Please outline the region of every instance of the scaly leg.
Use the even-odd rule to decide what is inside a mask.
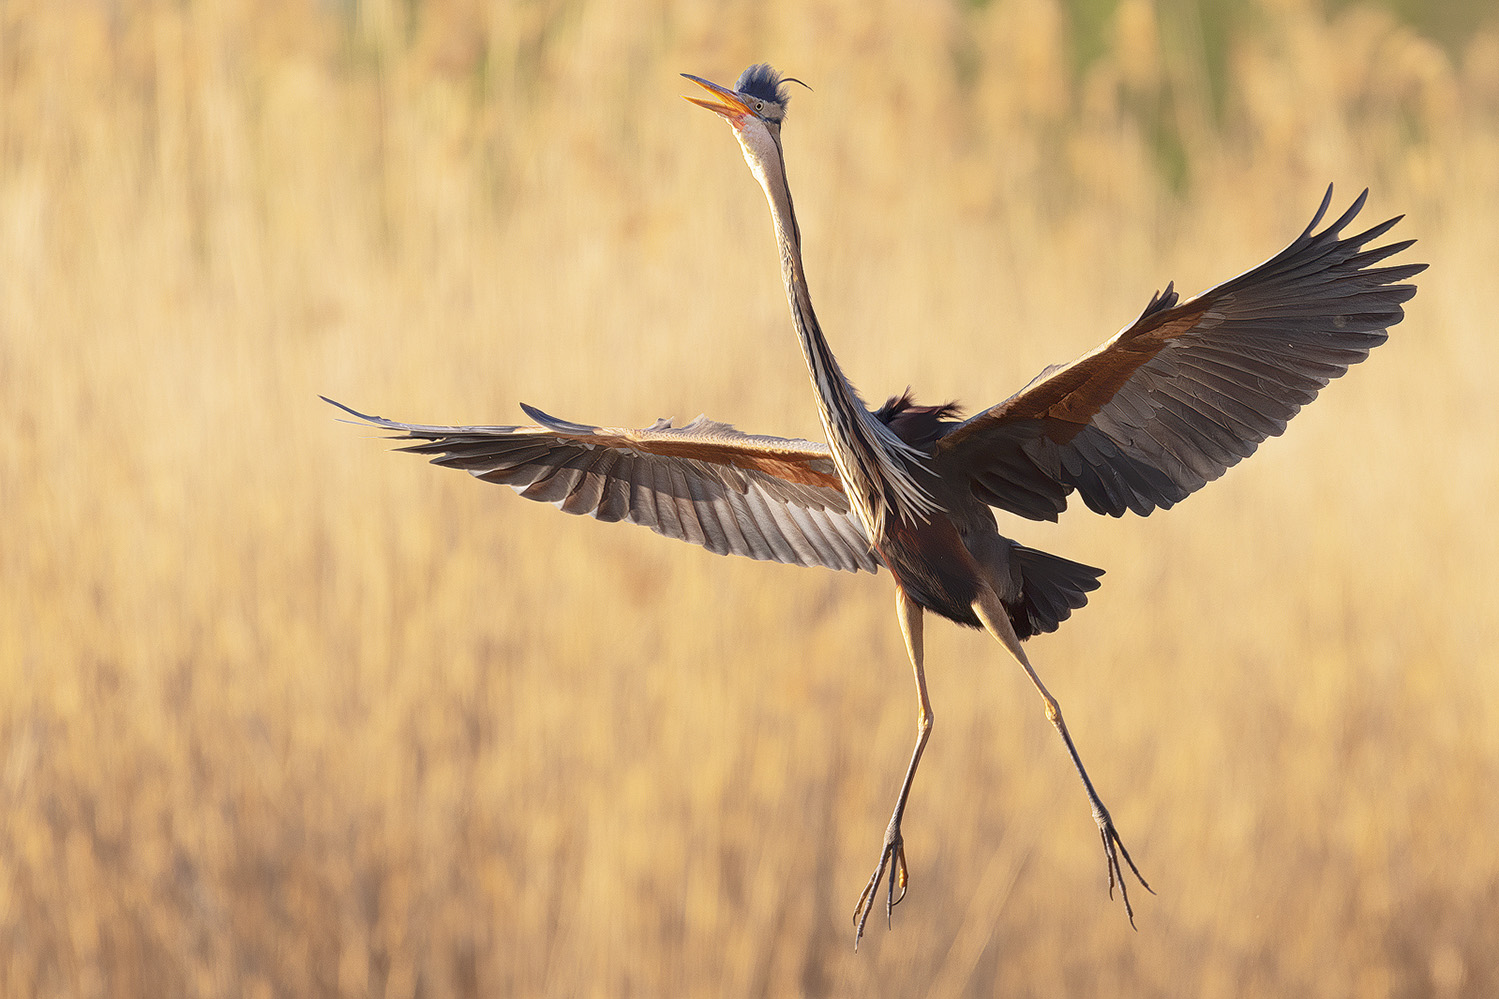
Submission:
[[[986,630],[1010,651],[1028,675],[1043,699],[1047,716],[1059,733],[1085,788],[1101,836],[1108,869],[1110,898],[1117,882],[1131,923],[1134,928],[1133,913],[1119,859],[1120,855],[1143,887],[1153,895],[1153,891],[1141,875],[1119,837],[1108,812],[1096,792],[1066,727],[1058,702],[1048,691],[1029,662],[1016,635],[1007,612],[993,590],[985,586],[972,606]]]
[[[933,724],[933,716],[924,678],[923,659],[923,610],[897,585],[896,590],[896,605],[897,615],[914,672],[919,700],[918,736],[890,823],[887,828],[878,866],[859,899],[853,917],[856,926],[855,951],[864,931],[866,922],[873,908],[879,887],[888,869],[890,878],[887,893],[887,927],[894,906],[904,898],[908,877],[901,830],[901,821],[917,768]],[[894,893],[898,881],[901,895]]]

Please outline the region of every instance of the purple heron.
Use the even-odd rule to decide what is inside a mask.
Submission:
[[[1330,186],[1310,224],[1287,248],[1242,274],[1183,302],[1169,283],[1128,327],[1072,363],[1048,368],[1015,395],[962,421],[956,405],[916,405],[908,392],[870,410],[842,372],[817,321],[808,288],[781,140],[789,83],[767,64],[747,69],[731,89],[688,75],[712,96],[687,99],[727,120],[768,200],[791,318],[807,364],[827,443],[747,434],[702,416],[679,428],[666,419],[640,430],[579,425],[522,405],[534,426],[429,426],[346,412],[416,442],[404,448],[575,514],[635,523],[722,554],[851,571],[888,569],[895,580],[896,614],[914,672],[919,703],[918,734],[872,876],[854,909],[856,947],[884,882],[886,917],[905,894],[908,878],[902,828],[907,799],[934,721],[924,677],[923,612],[987,631],[1011,653],[1034,684],[1083,784],[1102,842],[1111,896],[1116,883],[1133,926],[1124,866],[1145,886],[1083,764],[1058,705],[1029,662],[1021,642],[1057,628],[1098,587],[1101,570],[1023,546],[999,534],[994,509],[1033,520],[1056,520],[1074,490],[1094,512],[1117,516],[1171,507],[1282,432],[1301,406],[1385,339],[1417,288],[1405,281],[1425,269],[1424,263],[1375,266],[1413,244],[1411,239],[1366,248],[1394,227],[1398,217],[1345,237],[1368,192],[1319,233],[1332,196]]]

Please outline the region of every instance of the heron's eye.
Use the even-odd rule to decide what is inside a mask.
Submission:
[[[754,106],[754,110],[758,113],[764,110],[764,105],[763,101],[756,101]]]

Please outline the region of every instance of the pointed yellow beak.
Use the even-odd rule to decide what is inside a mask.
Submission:
[[[754,112],[737,93],[685,72],[682,76],[709,91],[720,99],[716,101],[689,97],[683,97],[688,101],[718,114],[735,123]]]

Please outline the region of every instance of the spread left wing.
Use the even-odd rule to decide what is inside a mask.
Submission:
[[[1247,272],[1180,304],[1172,287],[1152,299],[1140,317],[1108,342],[1068,365],[1050,368],[1015,396],[951,429],[937,444],[932,466],[943,476],[968,476],[973,493],[987,504],[1031,518],[1055,520],[1074,488],[1093,511],[1119,516],[1129,509],[1141,515],[1173,505],[1254,451],[1266,437],[1281,434],[1289,420],[1324,387],[1387,338],[1387,329],[1403,319],[1402,304],[1415,295],[1416,286],[1402,282],[1425,269],[1426,264],[1374,265],[1412,245],[1412,239],[1364,249],[1400,221],[1398,217],[1346,238],[1340,234],[1364,206],[1367,190],[1328,228],[1315,232],[1331,201],[1331,187],[1311,223],[1285,250]]]
[[[603,428],[564,421],[523,405],[534,426],[437,426],[403,423],[361,413],[325,397],[326,401],[366,423],[401,434],[393,439],[418,442],[400,450],[433,456],[433,464],[464,469],[484,481],[509,485],[525,498],[553,503],[562,511],[606,521],[628,521],[712,551],[796,565],[876,572],[880,564],[850,507],[826,445],[804,440],[751,435],[701,416],[679,429],[664,419],[644,429]]]

